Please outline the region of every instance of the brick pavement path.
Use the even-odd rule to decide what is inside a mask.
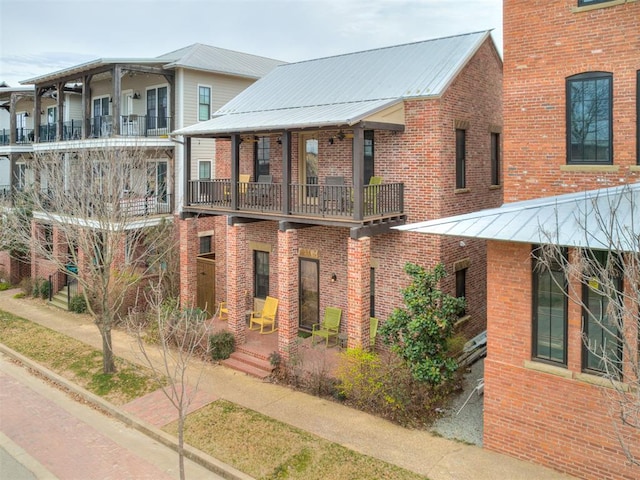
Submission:
[[[0,424],[3,432],[17,444],[26,450],[46,468],[59,478],[75,478],[89,480],[99,480],[133,478],[141,479],[172,479],[160,470],[120,446],[97,431],[89,425],[77,419],[51,401],[39,395],[7,375],[0,373]]]
[[[154,426],[158,427],[162,427],[178,419],[177,409],[161,390],[157,390],[134,400],[122,406],[121,409]],[[201,389],[197,390],[187,385],[185,393],[185,398],[191,399],[186,413],[190,413],[218,399],[212,394]]]

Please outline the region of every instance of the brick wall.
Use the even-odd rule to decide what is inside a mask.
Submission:
[[[638,33],[640,29],[640,2],[631,2],[607,7],[606,3],[590,9],[574,11],[578,0],[568,0],[544,3],[504,0],[504,116],[505,201],[508,202],[617,185],[623,182],[637,182],[640,178],[640,170],[633,167],[636,163],[636,73],[640,68]],[[566,77],[590,71],[600,71],[613,73],[613,151],[615,168],[582,168],[566,165],[566,112],[565,101]]]
[[[530,245],[501,242],[488,242],[488,287],[491,294],[488,300],[488,353],[485,363],[484,426],[484,447],[520,458],[540,463],[585,479],[638,479],[638,470],[629,466],[619,444],[617,431],[627,436],[628,445],[634,448],[636,454],[640,453],[640,433],[625,426],[608,409],[617,407],[610,397],[614,390],[589,383],[590,376],[580,375],[581,334],[580,309],[575,305],[569,309],[568,351],[569,355],[568,368],[553,367],[531,361],[531,340],[532,322]]]
[[[502,129],[502,64],[491,42],[486,40],[441,98],[409,100],[405,102],[405,132],[399,133],[378,130],[374,131],[375,157],[374,174],[382,177],[386,183],[403,182],[405,186],[405,210],[409,223],[501,205],[502,189],[491,186],[491,130]],[[455,294],[454,263],[469,259],[467,285],[470,319],[463,329],[469,338],[486,328],[485,254],[483,241],[447,239],[397,231],[372,237],[363,244],[350,240],[348,228],[318,226],[300,229],[297,234],[297,248],[311,250],[320,261],[320,316],[328,305],[343,308],[342,330],[353,335],[355,343],[362,342],[368,331],[369,268],[374,265],[376,278],[376,316],[384,321],[395,307],[402,306],[401,289],[408,285],[409,278],[403,271],[405,263],[412,262],[429,268],[441,261],[451,275],[442,283],[446,292]],[[249,242],[263,242],[273,246],[270,258],[270,290],[281,293],[279,269],[284,267],[278,259],[280,239],[286,238],[275,222],[265,221],[243,225],[244,245],[234,242],[234,253],[216,239],[217,274],[224,271],[228,277],[231,263],[238,264],[230,255],[240,255],[245,258],[243,283],[235,281],[236,288],[252,290],[253,266],[250,258]],[[352,180],[352,139],[328,141],[338,130],[311,132],[318,139],[319,177],[342,175],[348,185]],[[464,121],[467,129],[467,190],[455,190],[455,128],[458,121]],[[216,168],[216,177],[230,178],[230,143],[218,140]],[[278,183],[282,178],[282,145],[277,142],[279,135],[272,135],[270,172]],[[240,146],[240,173],[253,173],[254,142],[243,142]],[[297,183],[300,134],[292,134],[292,183]],[[349,265],[356,267],[361,278],[349,280]],[[230,293],[219,286],[226,281],[218,277],[217,291],[228,298]],[[216,221],[216,230],[226,228],[227,239],[229,228]],[[281,277],[290,283],[292,274],[283,272]],[[350,257],[350,251],[355,252],[362,262]],[[293,267],[298,269],[296,256]],[[335,272],[336,282],[330,281]],[[281,247],[290,254],[287,246]]]

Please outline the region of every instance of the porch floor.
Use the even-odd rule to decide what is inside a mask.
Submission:
[[[334,346],[326,347],[324,341],[316,341],[315,345],[312,345],[311,337],[306,338],[298,337],[299,342],[298,349],[298,357],[296,360],[300,362],[299,367],[305,371],[311,373],[322,373],[334,376],[339,361],[339,356],[343,349],[338,346]],[[241,345],[236,345],[236,351],[244,353],[260,359],[268,361],[271,353],[278,351],[278,331],[270,334],[261,334],[256,330],[249,330],[247,324],[246,337],[246,342]],[[211,319],[211,323],[213,332],[228,330],[228,325],[226,320],[220,320],[216,315]]]

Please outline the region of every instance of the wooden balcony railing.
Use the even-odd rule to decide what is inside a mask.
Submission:
[[[290,184],[289,189],[289,215],[355,219],[354,190],[352,186],[343,186],[308,184]],[[283,214],[283,185],[279,183],[267,183],[250,182],[237,184],[237,211]],[[389,183],[378,185],[364,185],[362,212],[363,218],[380,217],[402,214],[404,209],[404,183]],[[193,180],[188,182],[187,205],[191,206],[224,211],[232,211],[231,194],[233,186],[229,179],[216,179],[214,180]]]

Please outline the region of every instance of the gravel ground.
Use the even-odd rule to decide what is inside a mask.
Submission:
[[[454,400],[443,416],[435,422],[430,430],[444,437],[482,446],[483,424],[483,396],[474,390],[478,384],[478,380],[484,377],[484,358],[474,363],[464,377],[464,389]],[[469,398],[467,404],[463,407],[463,403]]]

